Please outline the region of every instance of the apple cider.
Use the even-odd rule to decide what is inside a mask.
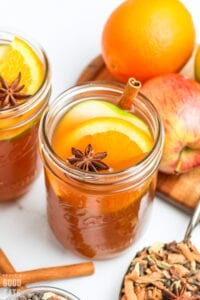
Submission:
[[[158,165],[162,154],[163,136],[162,125],[155,109],[149,100],[139,93],[135,101],[132,111],[125,111],[117,106],[124,89],[122,85],[105,83],[90,83],[73,87],[59,96],[50,106],[48,110],[44,115],[40,125],[39,135],[40,139],[40,151],[44,166],[47,197],[47,207],[48,221],[55,235],[64,247],[81,256],[97,259],[103,259],[115,256],[129,247],[141,232],[147,221],[155,191]]]
[[[40,161],[38,150],[38,127],[41,116],[48,103],[50,92],[50,73],[48,60],[44,51],[41,47],[34,43],[34,44],[25,38],[8,32],[0,32],[0,202],[4,201],[15,200],[28,191],[32,183],[37,176],[39,171]]]

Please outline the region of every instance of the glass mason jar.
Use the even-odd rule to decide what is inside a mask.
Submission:
[[[64,92],[53,101],[41,120],[39,132],[40,146],[40,151],[44,166],[47,195],[47,211],[49,224],[58,240],[68,249],[81,256],[98,259],[103,259],[115,256],[130,246],[141,231],[148,218],[156,186],[156,182],[158,166],[161,158],[163,145],[163,128],[158,114],[155,108],[149,100],[143,95],[140,92],[134,102],[134,113],[144,120],[148,125],[153,137],[153,147],[149,154],[139,163],[121,171],[109,173],[97,173],[85,172],[72,166],[67,165],[65,161],[58,157],[52,148],[52,136],[57,124],[68,111],[79,101],[85,101],[89,99],[96,99],[103,100],[117,104],[124,90],[124,86],[120,84],[97,82],[92,82],[73,87]]]
[[[39,287],[35,287],[27,288],[7,298],[7,300],[25,300],[32,299],[32,300],[37,299],[41,299],[52,300],[50,299],[59,300],[65,300],[63,299],[70,300],[80,300],[80,299],[76,297],[76,296],[69,292],[60,288],[51,287],[47,286],[37,286]]]
[[[18,34],[5,32],[0,32],[0,47],[9,45],[15,36],[19,37],[23,41],[27,43],[31,47],[42,63],[44,70],[44,79],[38,91],[34,95],[29,97],[23,103],[16,106],[2,109],[0,109],[0,201],[7,201],[16,199],[28,191],[32,183],[37,176],[40,168],[40,160],[38,148],[38,127],[41,116],[48,103],[51,89],[51,78],[49,64],[45,51],[38,45]]]

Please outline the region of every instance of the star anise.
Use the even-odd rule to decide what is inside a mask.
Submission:
[[[84,152],[80,150],[73,147],[72,146],[72,151],[71,149],[73,155],[67,159],[69,163],[85,171],[96,172],[109,169],[108,165],[101,161],[107,156],[107,152],[103,152],[95,153],[91,144],[87,144],[89,145],[85,148]]]
[[[172,297],[168,299],[173,300],[200,300],[200,296],[196,295],[197,296],[194,296],[180,295],[182,294],[178,295],[175,295]]]
[[[9,85],[6,81],[1,75],[0,78],[0,85],[1,83],[0,90],[0,108],[12,107],[18,104],[18,101],[24,100],[29,97],[31,96],[29,95],[20,93],[24,87],[24,85],[19,86],[21,78],[21,74],[20,71],[16,79]]]
[[[186,290],[186,285],[183,285],[178,288],[176,288],[173,294],[169,295],[169,297],[167,297],[167,299],[172,300],[200,300],[200,296],[196,295],[187,295],[185,294]]]

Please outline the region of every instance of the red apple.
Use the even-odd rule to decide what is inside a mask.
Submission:
[[[141,92],[149,98],[155,105],[162,119],[165,132],[165,139],[163,155],[160,165],[160,171],[170,174],[187,172],[200,165],[200,84],[195,81],[180,74],[169,74],[153,78],[145,82],[142,87]]]

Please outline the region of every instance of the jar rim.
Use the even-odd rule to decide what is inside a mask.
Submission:
[[[18,297],[24,295],[28,293],[35,292],[50,292],[54,293],[59,296],[66,297],[66,299],[75,300],[80,300],[80,298],[79,298],[72,293],[68,291],[61,288],[50,286],[34,286],[25,289],[17,293],[17,294],[10,297],[9,300],[16,300],[17,298]]]
[[[156,116],[157,128],[157,132],[153,147],[152,148],[145,158],[140,161],[136,164],[127,168],[117,171],[105,173],[88,172],[66,164],[55,152],[52,147],[47,133],[47,125],[51,112],[55,110],[55,106],[59,105],[60,101],[67,98],[69,95],[73,95],[79,92],[83,88],[87,88],[89,92],[95,90],[98,88],[103,89],[105,91],[112,89],[115,92],[120,92],[121,95],[124,89],[124,85],[120,83],[116,82],[106,81],[89,81],[84,83],[73,86],[59,94],[51,103],[44,113],[40,123],[39,134],[41,148],[41,152],[45,151],[50,159],[54,162],[65,175],[73,178],[79,180],[83,177],[83,181],[85,181],[97,184],[101,184],[103,179],[109,179],[107,184],[110,184],[110,180],[117,177],[120,178],[120,181],[132,177],[133,175],[140,178],[142,174],[141,170],[145,169],[150,166],[156,157],[157,162],[153,166],[153,170],[151,170],[149,176],[153,173],[161,159],[161,154],[156,154],[162,150],[163,144],[163,135],[164,135],[162,122],[158,113],[154,105],[145,95],[140,92],[138,93],[138,97],[142,97],[145,103],[145,104],[149,105]],[[105,184],[104,180],[102,184]]]
[[[43,81],[41,85],[34,95],[32,95],[25,101],[17,106],[5,108],[1,110],[0,111],[0,119],[4,119],[23,114],[24,113],[33,105],[37,105],[45,91],[49,90],[51,83],[51,69],[48,56],[47,56],[46,52],[42,46],[36,41],[35,41],[33,37],[31,37],[26,34],[18,32],[4,31],[0,29],[0,43],[3,41],[7,43],[11,43],[13,38],[16,36],[18,37],[27,43],[41,60],[44,66],[44,71],[45,69]]]

